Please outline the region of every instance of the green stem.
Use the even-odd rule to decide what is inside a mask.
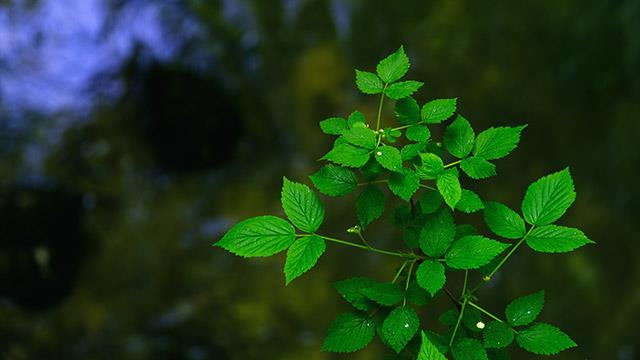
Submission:
[[[514,329],[506,322],[494,315],[490,312],[478,305],[470,301],[469,300],[468,304],[493,319],[499,322],[509,326],[517,335],[518,331]]]
[[[408,271],[406,280],[405,285],[405,295],[403,301],[403,306],[406,306],[407,299],[406,298],[406,292],[408,289],[412,273],[413,269],[413,268],[416,262],[416,260],[412,260]]]
[[[366,241],[361,233],[362,232],[358,232],[357,234],[364,244],[366,246],[370,249],[372,249],[372,246]]]
[[[389,181],[386,179],[382,179],[380,180],[375,180],[368,182],[360,183],[356,184],[359,186],[363,186],[371,184],[387,183]]]
[[[396,273],[391,283],[395,283],[408,263],[411,260],[405,260],[399,269]]]
[[[420,187],[432,190],[437,191],[437,189],[428,185],[425,185],[421,183],[419,185]]]
[[[380,128],[381,115],[382,111],[385,93],[384,92],[386,89],[388,84],[385,84],[382,92],[380,98],[378,110],[377,114],[376,131],[377,133]],[[379,145],[381,137],[381,136],[379,136],[378,143]]]
[[[382,254],[400,257],[412,259],[418,258],[418,256],[413,254],[407,254],[398,252],[390,251],[379,249],[372,247],[367,247],[367,246],[347,241],[329,237],[315,234],[299,234],[298,237],[316,235],[327,241],[338,243],[344,245],[358,248]]]
[[[455,161],[451,163],[444,165],[444,168],[448,168],[456,165],[462,162],[462,160],[458,160],[456,161]]]
[[[465,310],[466,305],[469,299],[465,297],[461,306],[461,307],[458,318],[449,342],[449,347],[451,347],[455,338],[455,336],[459,327],[461,320]]]
[[[461,297],[464,297],[467,289],[468,279],[468,270],[465,270],[464,277],[463,289],[462,290]]]

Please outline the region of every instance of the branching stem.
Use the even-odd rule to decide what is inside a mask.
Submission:
[[[384,250],[364,245],[343,240],[316,234],[299,234],[298,237],[309,236],[315,235],[327,241],[358,248],[382,254],[412,259],[417,259],[422,257],[418,255],[409,253],[403,253],[391,251]]]

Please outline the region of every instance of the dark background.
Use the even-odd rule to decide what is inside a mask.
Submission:
[[[245,260],[210,246],[232,224],[244,218],[264,214],[281,215],[279,196],[282,175],[308,184],[307,176],[320,168],[316,160],[329,148],[332,139],[319,133],[318,121],[358,109],[373,118],[378,99],[357,93],[352,68],[372,70],[378,60],[404,43],[412,63],[409,78],[426,82],[416,98],[458,97],[459,111],[479,130],[498,125],[529,124],[517,151],[497,163],[499,176],[480,183],[480,195],[518,207],[527,185],[540,176],[570,166],[579,197],[560,224],[582,228],[597,244],[566,255],[536,254],[525,249],[517,253],[493,283],[480,293],[483,304],[498,314],[512,298],[546,288],[546,304],[540,320],[560,326],[581,346],[558,355],[557,359],[639,359],[640,277],[638,226],[640,143],[640,1],[605,1],[549,0],[525,2],[336,0],[210,1],[0,0],[0,357],[10,359],[380,359],[386,351],[377,340],[367,350],[343,357],[318,351],[325,331],[334,315],[349,309],[330,286],[333,281],[361,274],[384,280],[391,276],[397,260],[331,245],[315,269],[285,288],[282,272],[284,257]],[[356,223],[352,196],[345,202],[325,198],[327,217],[322,233],[348,238],[344,230]],[[369,239],[381,247],[392,249],[399,236],[385,227],[374,227]],[[424,324],[431,326],[448,304],[442,298],[420,313]],[[392,107],[386,106],[383,122],[391,125]],[[515,359],[534,358],[516,349]]]

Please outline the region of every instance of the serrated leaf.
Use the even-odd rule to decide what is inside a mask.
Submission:
[[[369,160],[371,151],[367,149],[348,143],[344,138],[340,137],[336,141],[333,148],[320,159],[327,160],[343,166],[352,167],[361,167]]]
[[[456,226],[456,233],[455,238],[456,240],[469,235],[480,235],[479,231],[473,226],[469,224],[461,224]]]
[[[333,135],[340,135],[343,131],[347,129],[347,123],[345,119],[338,117],[331,117],[320,122],[320,126],[322,131],[326,134]]]
[[[497,202],[488,201],[485,202],[484,215],[484,221],[492,232],[505,238],[512,239],[518,239],[523,237],[526,231],[523,219],[514,211],[505,205]]]
[[[443,202],[443,199],[439,192],[435,191],[426,191],[423,195],[420,200],[420,206],[422,214],[431,214],[438,210],[441,206]]]
[[[441,263],[433,260],[426,260],[421,263],[416,272],[416,278],[419,285],[430,293],[432,296],[443,287],[446,281],[445,268]]]
[[[356,309],[364,311],[368,310],[372,303],[361,293],[361,290],[376,283],[371,279],[363,277],[355,277],[343,280],[333,283],[334,287],[338,293]]]
[[[583,232],[578,229],[554,225],[548,225],[540,227],[534,228],[525,241],[533,250],[541,252],[554,253],[569,252],[589,243],[593,243]]]
[[[397,117],[399,122],[406,125],[409,124],[414,124],[420,120],[420,108],[416,100],[411,97],[405,97],[397,101],[395,105],[395,113]]]
[[[458,158],[465,158],[470,153],[474,146],[475,134],[473,129],[468,121],[463,116],[458,115],[454,121],[446,128],[444,136],[444,146],[450,154]]]
[[[460,200],[456,203],[455,209],[465,213],[472,213],[480,210],[484,208],[483,203],[479,196],[471,190],[463,189],[462,191]]]
[[[423,306],[427,304],[433,297],[423,288],[419,286],[416,280],[411,280],[405,295],[406,300],[410,303],[419,306]]]
[[[448,360],[428,338],[425,332],[421,332],[422,343],[418,355],[417,360]]]
[[[359,169],[362,175],[366,180],[371,181],[377,178],[381,174],[383,173],[384,169],[377,161],[374,157],[370,157],[366,164]]]
[[[431,135],[430,131],[426,126],[420,125],[413,125],[408,127],[405,133],[406,138],[409,140],[419,142],[425,142],[429,139]]]
[[[424,83],[417,81],[410,80],[410,81],[397,82],[392,84],[385,89],[384,92],[388,97],[392,99],[397,100],[407,97],[411,95],[417,91],[422,87]]]
[[[543,323],[537,323],[527,329],[521,331],[516,335],[516,339],[519,345],[524,349],[535,354],[542,355],[553,355],[570,348],[577,346],[577,344],[566,334],[556,327]]]
[[[452,99],[438,99],[427,102],[421,109],[421,120],[427,123],[440,123],[446,120],[450,117],[455,113],[457,100],[456,97]]]
[[[358,89],[362,92],[366,94],[380,94],[383,90],[384,86],[380,78],[375,74],[370,72],[355,70],[356,76],[356,85]]]
[[[324,166],[317,172],[310,176],[310,178],[315,187],[322,193],[329,196],[343,196],[353,191],[357,187],[358,181],[357,176],[350,170],[333,164],[329,164]]]
[[[496,169],[495,165],[483,158],[478,156],[473,156],[463,160],[460,165],[462,169],[470,178],[478,180],[488,178],[496,175]]]
[[[404,51],[403,45],[400,48],[380,61],[376,67],[376,71],[379,77],[386,83],[390,83],[398,80],[404,76],[408,70],[409,66],[409,60]]]
[[[401,198],[406,201],[410,201],[409,200],[417,190],[419,188],[420,180],[416,174],[410,170],[406,169],[400,173],[393,173],[389,176],[388,183],[389,188],[393,193]]]
[[[440,174],[444,172],[444,165],[442,159],[438,155],[431,153],[420,153],[421,162],[421,166],[416,167],[416,174],[422,179],[429,180],[436,179]]]
[[[463,237],[453,243],[445,255],[445,259],[448,266],[455,269],[476,269],[490,262],[495,257],[509,247],[509,244],[505,244],[479,235],[472,235]]]
[[[490,128],[478,134],[475,143],[473,154],[488,160],[499,159],[509,154],[512,150],[516,148],[520,138],[521,132],[527,125],[515,127],[504,127]]]
[[[508,305],[505,311],[507,321],[513,326],[520,326],[529,324],[535,320],[542,310],[544,303],[544,291],[542,290],[533,294],[516,299]]]
[[[366,298],[379,304],[385,306],[392,306],[398,304],[403,298],[403,293],[400,288],[397,284],[385,283],[381,283],[375,282],[365,287],[360,290],[360,291]]]
[[[324,252],[326,248],[324,240],[317,235],[313,235],[300,238],[289,247],[284,268],[285,277],[287,285],[293,280],[312,268],[320,257]]]
[[[574,189],[574,185],[568,167],[558,172],[543,177],[530,185],[527,190],[522,203],[522,211],[525,221],[530,224],[539,226],[551,224],[562,216],[575,200],[576,195]]]
[[[432,257],[438,257],[444,254],[451,243],[453,242],[456,229],[453,218],[449,209],[447,208],[442,208],[433,215],[428,216],[420,233],[420,237],[419,241],[420,247],[425,254]]]
[[[377,141],[376,135],[374,134],[372,130],[364,126],[355,126],[343,132],[343,136],[346,141],[352,144],[371,150],[375,149]]]
[[[466,338],[454,344],[451,350],[454,360],[488,360],[488,356],[482,344],[478,340],[470,338]]]
[[[404,146],[401,150],[401,156],[403,161],[408,161],[418,156],[421,151],[423,151],[426,146],[426,142],[419,142],[417,143],[411,143],[407,145]]]
[[[384,195],[376,186],[369,185],[361,192],[356,201],[356,212],[360,226],[364,229],[372,222],[380,217],[384,210]]]
[[[486,348],[505,348],[513,342],[514,338],[514,332],[507,324],[493,320],[489,322],[486,326],[483,331],[484,342]]]
[[[245,220],[235,225],[225,234],[221,240],[214,244],[230,252],[243,257],[264,257],[273,255],[287,249],[295,240],[295,231],[292,225],[285,220],[274,216],[260,216]]]
[[[450,208],[454,209],[456,205],[460,199],[462,195],[462,191],[460,183],[455,169],[449,169],[437,176],[436,185],[445,202]]]
[[[385,341],[396,353],[400,353],[402,350],[413,337],[419,329],[419,318],[413,309],[409,307],[404,306],[395,308],[387,317],[383,323],[381,332]]]
[[[343,353],[356,351],[365,347],[373,338],[375,334],[375,325],[373,321],[364,314],[351,312],[347,312],[340,315],[333,321],[325,337],[322,347],[322,351],[337,352]]]
[[[285,213],[294,226],[303,231],[312,233],[317,230],[324,220],[324,207],[317,195],[307,186],[303,184],[292,182],[285,177],[283,179],[283,186],[281,196],[281,202]]]
[[[438,317],[438,321],[442,324],[450,327],[455,325],[457,321],[459,314],[459,312],[453,309],[449,309],[443,313]]]
[[[385,145],[381,145],[375,152],[375,157],[379,164],[383,166],[386,169],[395,172],[399,172],[403,171],[402,158],[400,152],[397,148],[391,146]]]
[[[347,120],[347,124],[350,128],[355,126],[359,126],[360,124],[365,125],[366,121],[365,117],[363,113],[357,110],[355,110],[349,115]]]

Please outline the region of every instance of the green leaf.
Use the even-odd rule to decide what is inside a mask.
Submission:
[[[497,202],[488,201],[485,202],[484,215],[484,219],[491,231],[500,236],[510,239],[518,239],[523,237],[526,231],[523,219],[514,211],[505,205]]]
[[[334,283],[334,287],[339,294],[355,308],[366,312],[372,304],[360,291],[376,283],[371,279],[363,277],[356,277],[348,279],[342,280]]]
[[[375,325],[372,319],[361,313],[348,312],[340,315],[334,320],[329,329],[322,345],[322,351],[339,352],[343,353],[354,352],[363,348],[372,340],[375,334]]]
[[[456,233],[455,238],[456,240],[469,235],[480,235],[479,231],[473,226],[469,224],[461,224],[456,226]]]
[[[473,236],[466,236],[454,242],[446,254],[445,259],[448,266],[455,269],[476,269],[490,262],[495,257],[509,247],[509,244],[505,244],[482,236],[475,235]]]
[[[472,213],[480,210],[484,208],[483,202],[477,194],[470,190],[464,189],[462,191],[460,200],[457,203],[455,207],[458,210],[465,213]]]
[[[452,355],[455,360],[488,360],[488,356],[482,344],[478,340],[470,338],[466,338],[456,343],[455,343],[451,350]]]
[[[359,169],[362,175],[366,180],[371,181],[375,179],[382,174],[384,170],[374,157],[370,157],[366,164]]]
[[[443,287],[446,281],[445,268],[441,263],[433,260],[426,260],[421,263],[416,272],[416,278],[419,285],[430,293],[432,296]]]
[[[428,338],[424,332],[421,332],[422,343],[418,355],[417,360],[447,360],[447,359]]]
[[[358,89],[362,92],[366,94],[378,94],[382,92],[384,87],[383,83],[377,75],[373,73],[364,71],[355,70],[356,76],[356,84]]]
[[[436,179],[444,170],[444,165],[442,159],[438,155],[431,153],[420,153],[421,161],[421,165],[418,167],[416,167],[416,172],[418,176],[422,179],[429,180]]]
[[[438,210],[441,206],[443,202],[443,199],[439,192],[435,191],[426,191],[423,195],[420,200],[420,207],[423,214],[431,214]]]
[[[408,140],[419,142],[425,142],[429,139],[431,135],[430,130],[426,126],[420,125],[413,125],[406,129],[405,135]]]
[[[364,229],[372,222],[380,217],[384,210],[384,195],[376,186],[369,185],[361,192],[356,201],[356,212],[360,226]]]
[[[450,154],[458,158],[465,158],[470,153],[474,146],[475,134],[469,122],[462,116],[458,115],[454,121],[447,127],[444,136],[444,146]]]
[[[285,176],[283,179],[283,186],[281,196],[281,202],[285,213],[294,226],[303,231],[311,233],[315,232],[323,222],[324,218],[324,207],[317,195],[306,185],[289,181]]]
[[[404,51],[403,45],[398,50],[386,57],[377,64],[376,70],[378,75],[384,82],[389,83],[396,81],[403,77],[409,69],[409,60]]]
[[[577,346],[577,344],[566,334],[559,329],[546,323],[537,323],[527,329],[520,331],[516,338],[519,345],[524,349],[535,354],[542,355],[553,355],[570,348]]]
[[[295,231],[292,225],[285,220],[274,216],[260,216],[245,220],[235,225],[225,234],[221,240],[214,244],[234,254],[244,257],[264,257],[273,255],[287,249],[295,240]]]
[[[483,158],[478,156],[474,156],[465,159],[461,162],[460,166],[465,173],[471,178],[476,180],[488,178],[496,175],[495,165]]]
[[[427,304],[433,297],[423,288],[418,285],[417,281],[413,280],[410,282],[406,292],[405,293],[405,297],[408,302],[415,305],[419,306],[423,306]]]
[[[360,126],[357,124],[366,124],[365,115],[361,112],[356,110],[352,112],[349,116],[347,120],[347,123],[350,128],[356,126]]]
[[[409,80],[411,81],[406,81],[394,83],[387,87],[384,91],[387,96],[392,99],[397,100],[407,97],[411,95],[417,91],[422,87],[424,83],[417,81]]]
[[[352,144],[371,150],[375,149],[377,141],[376,135],[374,134],[372,130],[364,126],[355,126],[343,132],[343,136],[345,140]]]
[[[369,160],[371,151],[367,149],[348,143],[344,138],[340,137],[336,141],[332,150],[326,154],[320,159],[330,161],[343,166],[352,167],[361,167]]]
[[[343,196],[351,192],[356,189],[358,182],[357,176],[349,169],[331,164],[323,166],[318,172],[310,176],[310,178],[315,187],[322,193],[329,196]]]
[[[320,126],[322,131],[326,134],[333,135],[341,135],[342,131],[347,129],[347,123],[345,119],[338,117],[331,117],[320,122]]]
[[[402,350],[413,337],[419,329],[419,318],[413,309],[409,307],[404,306],[395,308],[387,317],[383,323],[381,332],[385,341],[396,353],[400,353]]]
[[[300,238],[291,245],[288,250],[284,270],[287,285],[293,280],[312,268],[320,257],[324,252],[326,248],[324,240],[317,235],[313,235]]]
[[[594,243],[592,240],[588,239],[586,235],[578,229],[554,225],[548,225],[540,227],[534,228],[525,241],[534,250],[540,252],[555,253],[568,252],[590,243]]]
[[[456,97],[452,99],[438,99],[427,102],[421,109],[421,118],[423,122],[430,123],[440,123],[446,120],[450,117],[455,113],[457,100]]]
[[[513,342],[514,338],[514,333],[512,329],[507,325],[503,323],[494,320],[489,322],[484,329],[483,332],[485,347],[488,348],[505,348]]]
[[[411,143],[407,145],[404,146],[401,150],[401,156],[403,161],[408,161],[418,156],[421,151],[424,150],[425,146],[426,146],[426,142],[421,142],[417,143]]]
[[[462,194],[461,186],[455,169],[449,169],[439,175],[436,181],[437,188],[443,197],[444,201],[450,208],[454,209],[456,205],[461,198]]]
[[[432,257],[438,257],[444,254],[451,243],[453,242],[456,229],[453,218],[449,209],[447,208],[441,208],[438,212],[428,217],[420,233],[420,237],[419,241],[420,247],[425,254]]]
[[[409,124],[414,124],[420,120],[420,108],[416,100],[411,97],[405,97],[397,101],[395,105],[395,113],[397,117],[399,122],[406,125]]]
[[[400,152],[397,148],[391,146],[385,145],[381,145],[375,152],[375,157],[378,162],[385,168],[391,171],[395,172],[399,172],[403,171],[402,158]]]
[[[520,138],[521,132],[527,125],[515,127],[504,127],[490,128],[478,134],[475,143],[473,154],[488,160],[499,159],[509,154],[512,150],[516,148]]]
[[[374,282],[368,286],[361,289],[360,291],[366,298],[384,306],[392,306],[398,304],[403,298],[403,293],[400,288],[397,284]]]
[[[401,198],[406,201],[410,201],[409,200],[417,190],[419,188],[420,180],[416,174],[410,170],[406,169],[400,173],[393,173],[389,176],[388,183],[389,188],[393,193]]]
[[[529,186],[522,203],[522,211],[525,219],[529,224],[539,226],[551,224],[562,216],[575,200],[576,195],[574,189],[574,185],[568,168],[541,178]]]
[[[507,321],[513,326],[520,326],[529,324],[535,320],[542,310],[544,303],[544,291],[542,290],[533,294],[516,299],[508,305],[505,311]]]

